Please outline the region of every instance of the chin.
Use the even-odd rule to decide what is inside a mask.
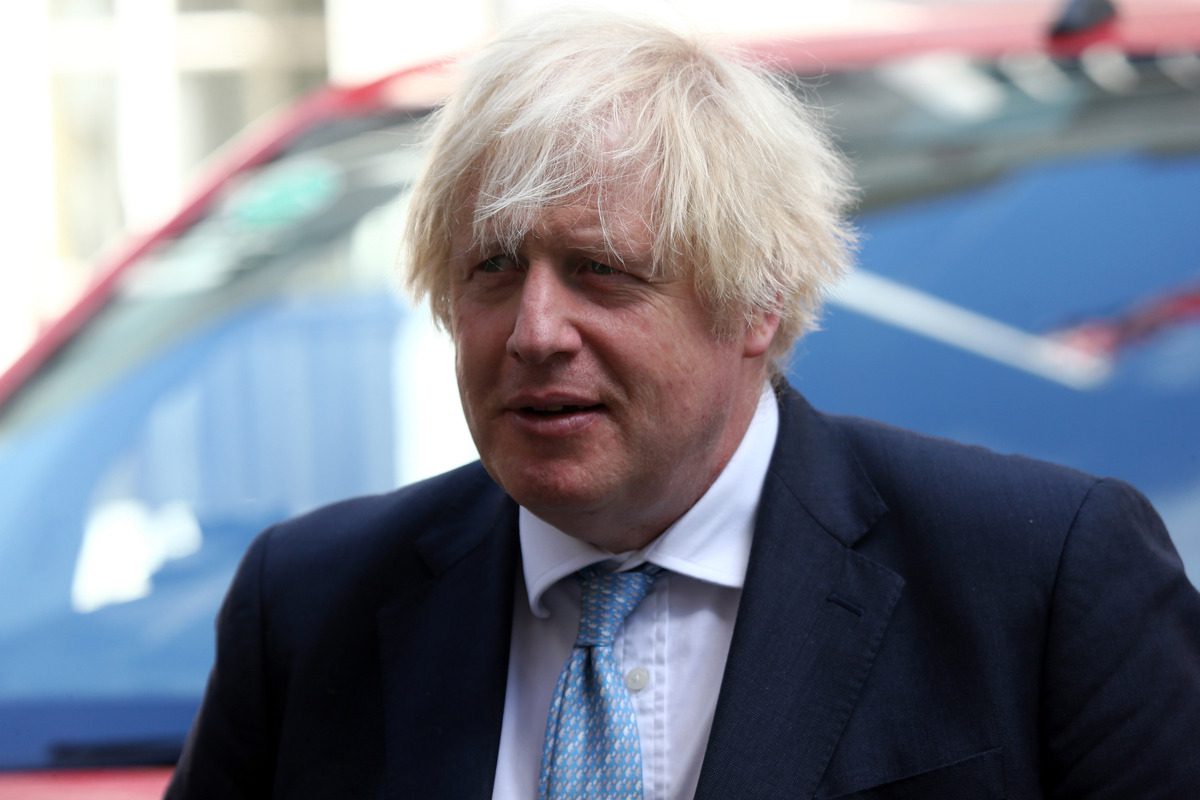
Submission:
[[[603,507],[609,494],[591,480],[585,471],[565,466],[556,469],[552,467],[532,471],[527,467],[509,470],[502,467],[493,471],[489,469],[494,479],[516,502],[548,521],[563,515],[591,513]]]
[[[559,483],[538,483],[518,482],[510,488],[502,482],[501,485],[515,501],[547,520],[564,515],[593,512],[604,505],[605,497],[597,494],[592,487],[582,487],[566,485]]]

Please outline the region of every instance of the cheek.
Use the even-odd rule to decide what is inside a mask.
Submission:
[[[470,374],[469,364],[463,347],[459,341],[456,341],[455,354],[455,371],[461,399],[466,400],[467,396],[468,383],[467,379]]]
[[[456,359],[461,380],[464,374],[469,377],[471,373],[485,365],[495,362],[497,348],[503,351],[507,338],[494,315],[465,305],[458,308],[451,324],[451,334],[455,345]]]
[[[705,426],[717,406],[723,405],[722,395],[726,388],[716,378],[707,360],[714,358],[713,351],[676,338],[658,339],[655,346],[644,348],[636,352],[638,376],[634,383],[635,406],[641,409],[648,436],[663,453],[673,452],[673,441],[681,430]]]
[[[455,359],[455,369],[461,402],[469,418],[472,413],[472,406],[482,400],[488,386],[495,382],[493,376],[500,358],[488,349],[488,338],[473,324],[459,324],[454,331]]]
[[[712,334],[711,330],[692,319],[674,320],[671,325],[663,326],[648,325],[640,334],[640,341],[645,343],[640,355],[649,367],[661,376],[660,383],[668,384],[673,391],[687,392],[689,387],[705,386],[712,382],[721,365],[726,362],[728,343],[720,341]],[[654,354],[648,359],[651,347]]]

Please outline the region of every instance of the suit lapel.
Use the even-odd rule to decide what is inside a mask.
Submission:
[[[491,798],[501,728],[510,642],[513,588],[519,554],[515,505],[497,490],[495,496],[467,510],[460,521],[429,532],[418,541],[418,549],[429,568],[430,578],[383,608],[377,615],[386,705],[386,797],[466,800]]]
[[[696,798],[812,797],[857,700],[904,584],[902,578],[850,549],[887,509],[843,440],[800,397],[786,387],[781,393],[780,435],[762,494],[749,567]]]

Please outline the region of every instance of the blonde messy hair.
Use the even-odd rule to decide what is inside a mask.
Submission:
[[[429,161],[412,194],[406,234],[409,287],[418,301],[428,296],[436,320],[448,326],[451,312],[451,241],[457,226],[471,225],[476,243],[488,240],[515,247],[525,236],[541,209],[584,196],[599,198],[602,219],[605,195],[632,179],[649,189],[654,269],[658,275],[689,276],[712,313],[716,333],[728,335],[766,310],[781,318],[771,356],[777,368],[798,337],[815,326],[823,292],[849,268],[854,235],[843,216],[852,197],[847,168],[811,114],[778,78],[660,26],[622,17],[574,12],[570,16],[550,15],[491,44],[476,59],[461,88],[437,114]]]

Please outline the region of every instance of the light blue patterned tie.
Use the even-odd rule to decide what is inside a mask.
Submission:
[[[638,570],[620,573],[603,573],[590,566],[578,574],[582,584],[581,616],[578,637],[558,679],[548,716],[539,783],[540,800],[643,800],[642,765],[640,741],[633,707],[613,653],[613,638],[625,619],[647,594],[660,568],[647,564]]]

